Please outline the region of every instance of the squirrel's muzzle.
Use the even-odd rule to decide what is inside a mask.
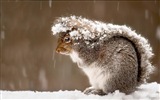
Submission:
[[[61,49],[57,47],[56,49],[56,53],[60,53]]]

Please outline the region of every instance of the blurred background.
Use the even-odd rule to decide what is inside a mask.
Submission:
[[[44,91],[69,90],[76,90],[74,89],[83,90],[89,86],[88,80],[84,73],[71,61],[70,57],[62,55],[56,54],[55,50],[57,42],[57,38],[52,35],[51,28],[54,21],[57,17],[64,16],[68,16],[73,15],[82,16],[90,19],[102,21],[110,23],[129,26],[138,33],[148,39],[152,47],[155,54],[154,58],[152,59],[153,65],[157,68],[154,73],[148,81],[149,82],[156,82],[160,83],[160,79],[159,75],[160,71],[160,3],[158,0],[148,1],[108,1],[99,1],[95,0],[83,1],[77,1],[45,0],[1,0],[0,3],[0,68],[0,90],[31,90]]]

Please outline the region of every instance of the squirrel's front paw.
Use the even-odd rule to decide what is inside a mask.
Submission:
[[[84,94],[91,95],[89,94],[101,95],[105,95],[107,94],[102,91],[104,90],[99,89],[95,89],[91,87],[88,88],[87,88],[84,90]]]

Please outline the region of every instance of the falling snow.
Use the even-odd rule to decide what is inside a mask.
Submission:
[[[158,26],[156,32],[156,36],[159,40],[160,42],[160,26]]]
[[[23,77],[25,77],[26,79],[27,75],[25,67],[22,67],[22,73]]]
[[[51,9],[52,5],[52,0],[49,0],[49,6]]]
[[[5,32],[3,31],[1,31],[1,39],[5,39]]]
[[[149,19],[149,12],[146,8],[145,13],[145,18],[146,20]]]
[[[40,1],[40,11],[42,8],[42,1]]]
[[[119,11],[119,7],[120,3],[118,1],[117,3],[117,11]]]
[[[46,74],[44,69],[41,69],[39,73],[39,80],[41,84],[41,87],[44,89],[48,88],[47,87],[47,83],[48,85],[47,81]]]

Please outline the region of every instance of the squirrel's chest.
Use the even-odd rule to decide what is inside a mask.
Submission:
[[[94,67],[90,68],[83,68],[84,73],[85,72],[89,79],[90,84],[95,88],[103,88],[107,82],[107,81],[110,77],[110,73],[109,73],[104,70],[100,68],[97,68]]]
[[[110,77],[110,73],[104,69],[99,66],[97,66],[96,62],[95,62],[90,65],[86,66],[83,62],[83,60],[79,58],[78,54],[76,52],[72,52],[72,54],[70,56],[74,62],[76,62],[81,69],[82,67],[82,69],[88,77],[89,79],[90,84],[95,88],[101,89],[106,85],[107,81]]]

